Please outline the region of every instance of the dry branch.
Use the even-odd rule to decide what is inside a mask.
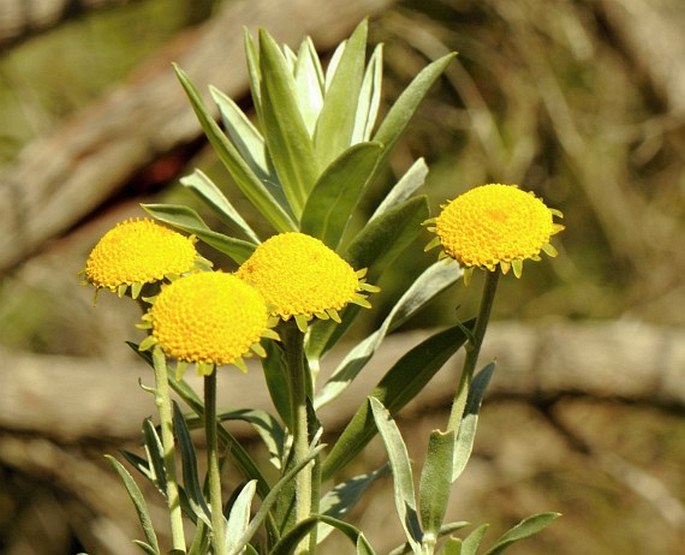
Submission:
[[[580,394],[600,398],[615,398],[667,407],[685,408],[685,338],[683,331],[626,321],[587,325],[561,323],[549,326],[530,326],[514,323],[496,323],[489,329],[483,352],[483,362],[496,358],[498,366],[489,394],[537,397],[552,397],[564,394]],[[142,419],[154,412],[153,398],[138,387],[138,378],[149,385],[152,380],[151,373],[140,360],[132,359],[126,364],[81,358],[2,353],[7,371],[0,374],[0,390],[4,394],[0,407],[0,430],[36,434],[64,443],[93,439],[136,440]],[[389,337],[370,364],[339,401],[322,410],[322,419],[332,430],[344,424],[390,365],[406,351],[407,345],[416,343],[427,336],[426,330]],[[261,371],[254,367],[246,374],[224,368],[220,374],[221,406],[266,408],[270,406]],[[406,410],[419,411],[428,406],[447,406],[461,365],[457,356],[435,378]],[[189,380],[201,390],[201,382],[189,371]]]
[[[35,251],[47,240],[65,231],[84,218],[118,191],[136,171],[175,147],[188,143],[200,135],[199,125],[171,69],[170,62],[177,61],[204,93],[210,83],[234,97],[243,96],[247,87],[243,48],[243,26],[253,30],[259,26],[267,27],[279,41],[295,45],[308,33],[320,48],[330,47],[344,37],[359,20],[388,6],[392,0],[330,0],[324,3],[313,0],[242,0],[228,3],[217,16],[191,33],[181,36],[136,73],[130,80],[94,104],[87,107],[50,136],[35,140],[22,151],[15,165],[0,177],[0,272],[13,266],[28,254]]]

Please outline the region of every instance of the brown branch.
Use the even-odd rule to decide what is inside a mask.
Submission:
[[[670,408],[685,408],[685,338],[682,331],[634,322],[619,321],[590,325],[563,323],[547,326],[529,326],[516,323],[496,323],[488,331],[481,358],[482,364],[496,358],[498,366],[489,389],[489,395],[548,396],[571,393],[601,398],[615,398]],[[68,443],[81,440],[134,439],[138,437],[142,419],[154,412],[153,398],[138,387],[138,378],[150,385],[152,378],[144,363],[133,358],[126,363],[71,357],[1,353],[6,371],[0,374],[0,390],[4,394],[0,407],[0,429],[39,435]],[[426,337],[429,332],[419,331],[389,337],[368,366],[343,396],[322,410],[321,415],[327,429],[335,430],[344,425],[378,380],[408,348]],[[226,369],[220,374],[220,406],[239,408],[271,408],[260,368],[253,367],[247,374]],[[407,413],[420,412],[429,406],[447,406],[451,399],[461,363],[457,356],[433,380],[416,400],[406,409]],[[201,381],[189,371],[187,378],[201,392]],[[329,371],[334,361],[326,361]]]
[[[200,136],[199,125],[170,67],[171,61],[177,61],[203,93],[210,82],[234,98],[245,95],[247,85],[243,48],[243,25],[253,30],[263,25],[280,41],[295,45],[308,33],[320,48],[331,47],[347,34],[363,17],[378,12],[390,4],[392,0],[330,0],[324,3],[313,0],[243,0],[230,3],[210,21],[177,39],[117,89],[76,115],[53,134],[36,140],[22,151],[16,163],[0,179],[0,272],[12,267],[28,254],[34,252],[47,240],[62,233],[84,218],[122,187],[131,176],[161,155]]]

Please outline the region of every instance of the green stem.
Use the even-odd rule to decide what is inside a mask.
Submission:
[[[483,290],[478,314],[472,335],[466,346],[466,354],[460,380],[451,409],[447,430],[457,432],[464,412],[471,383],[477,365],[478,359],[493,305],[501,269],[498,268],[494,271],[486,271],[486,279]]]
[[[204,380],[205,420],[205,428],[207,448],[207,456],[209,491],[211,513],[213,554],[218,555],[225,555],[226,551],[224,519],[218,450],[217,431],[217,415],[216,404],[217,372],[216,367],[210,375],[205,376]]]
[[[172,413],[168,382],[167,367],[165,356],[160,348],[154,348],[153,353],[153,364],[155,376],[155,402],[159,414],[166,478],[166,490],[170,521],[173,549],[186,553],[186,548],[178,485],[176,475],[175,448],[174,441]]]
[[[304,358],[304,335],[297,327],[294,321],[290,321],[283,324],[282,339],[290,384],[291,415],[293,442],[293,464],[296,465],[306,458],[309,451],[307,401],[307,392],[310,381],[306,374],[307,370]],[[295,524],[307,519],[311,515],[312,501],[312,467],[310,463],[302,469],[296,476],[295,511]],[[294,553],[300,555],[308,552],[307,541],[302,541]]]

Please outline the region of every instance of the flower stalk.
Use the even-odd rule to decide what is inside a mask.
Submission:
[[[296,466],[307,457],[309,451],[307,399],[310,382],[306,374],[307,370],[304,357],[304,335],[293,321],[283,323],[281,336],[285,353],[290,390],[291,419],[293,442],[293,453],[292,464]],[[312,505],[312,465],[308,464],[296,475],[295,512],[295,525],[310,516]],[[307,540],[301,542],[295,551],[297,555],[308,553]]]
[[[480,352],[492,309],[501,272],[498,267],[493,271],[485,271],[486,276],[475,326],[465,347],[466,353],[462,372],[452,405],[448,423],[447,430],[458,432],[459,426],[462,419],[474,373],[476,368]]]
[[[168,381],[166,358],[161,348],[154,348],[153,353],[153,364],[155,379],[155,403],[157,407],[160,421],[161,437],[164,455],[164,462],[166,478],[166,493],[170,522],[173,549],[185,552],[186,548],[177,478],[176,473],[175,450],[172,413]]]
[[[211,512],[213,551],[215,555],[226,555],[225,532],[219,462],[217,432],[217,412],[216,403],[217,373],[216,368],[204,378],[204,397],[205,403],[204,420],[207,448],[208,481]]]

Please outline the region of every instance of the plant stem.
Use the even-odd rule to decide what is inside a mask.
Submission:
[[[226,551],[222,495],[218,452],[216,406],[217,371],[215,367],[210,375],[205,376],[204,380],[205,422],[205,428],[207,448],[207,456],[209,491],[211,513],[213,554],[218,555],[225,555]]]
[[[178,485],[176,475],[175,448],[174,442],[172,412],[168,381],[166,358],[161,348],[154,348],[153,353],[153,364],[155,376],[155,402],[159,414],[166,478],[166,493],[169,512],[173,549],[185,552],[186,548]]]
[[[477,365],[478,359],[493,305],[499,278],[501,273],[499,267],[493,271],[486,271],[486,276],[478,314],[472,335],[466,346],[466,354],[459,384],[454,398],[448,423],[447,430],[457,432],[465,409],[471,382]]]
[[[293,458],[292,463],[296,465],[306,458],[309,451],[307,402],[307,393],[309,380],[306,375],[307,369],[304,358],[304,335],[297,327],[294,321],[284,322],[283,328],[282,339],[290,384],[291,415],[293,442]],[[296,476],[295,511],[295,525],[310,516],[312,505],[312,467],[310,463],[302,469]],[[306,539],[296,548],[295,553],[299,555],[308,552]]]

